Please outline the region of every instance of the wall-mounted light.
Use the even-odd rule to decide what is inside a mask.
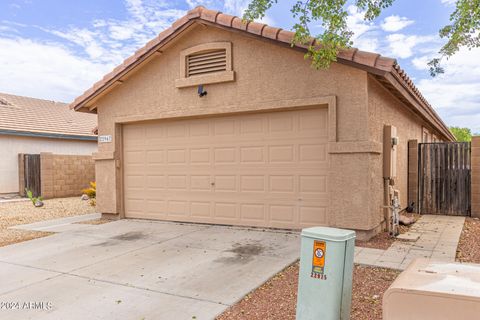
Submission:
[[[198,94],[200,98],[207,95],[207,91],[205,89],[204,91],[203,85],[199,85],[198,88]]]

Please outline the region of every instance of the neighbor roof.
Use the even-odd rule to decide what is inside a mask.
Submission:
[[[255,22],[244,22],[241,18],[212,10],[199,6],[189,12],[183,17],[174,22],[172,26],[162,32],[118,66],[71,103],[70,107],[76,110],[90,112],[96,112],[93,103],[99,97],[112,87],[122,83],[122,77],[152,56],[161,51],[162,47],[168,43],[180,33],[196,22],[214,26],[233,31],[246,33],[290,47],[295,33]],[[337,62],[365,70],[375,77],[400,100],[410,106],[413,111],[423,118],[443,134],[446,139],[454,141],[455,139],[443,121],[423,96],[403,69],[401,69],[396,60],[376,53],[367,52],[352,48],[340,52],[337,58]],[[308,45],[295,45],[294,49],[306,50]],[[315,39],[313,37],[309,45],[316,45]]]
[[[0,134],[6,134],[28,136],[36,136],[56,138],[88,140],[96,140],[96,136],[93,131],[97,124],[97,116],[93,114],[79,113],[72,110],[65,103],[0,93]]]

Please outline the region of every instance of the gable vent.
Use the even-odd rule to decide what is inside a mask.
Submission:
[[[218,50],[206,51],[201,53],[197,53],[187,56],[187,68],[186,73],[187,77],[198,75],[207,74],[215,72],[227,71],[227,54],[225,49],[220,49]]]

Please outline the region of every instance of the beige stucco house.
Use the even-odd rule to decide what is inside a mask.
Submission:
[[[198,7],[176,22],[70,104],[75,110],[97,114],[100,143],[96,159],[98,209],[108,216],[297,229],[313,225],[325,225],[356,229],[361,237],[368,237],[379,231],[384,223],[384,157],[390,150],[384,151],[385,126],[396,126],[397,132],[395,188],[399,191],[402,205],[407,205],[407,142],[411,139],[435,139],[448,141],[454,139],[443,122],[394,60],[377,54],[353,50],[342,52],[329,70],[315,70],[304,57],[305,47],[290,45],[293,33],[258,23],[245,23],[239,18]]]
[[[68,155],[90,155],[97,150],[97,137],[92,131],[97,125],[96,115],[84,114],[74,112],[64,103],[0,93],[0,149],[2,153],[0,157],[0,194],[21,192],[19,184],[19,154],[39,154],[45,152]]]

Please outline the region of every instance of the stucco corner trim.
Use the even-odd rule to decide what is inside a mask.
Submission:
[[[364,153],[381,154],[383,146],[381,143],[372,141],[361,141],[359,142],[333,142],[329,143],[328,148],[328,152],[331,154],[339,154],[360,153]]]
[[[234,71],[221,71],[223,72],[218,72],[210,74],[177,79],[175,81],[175,88],[181,88],[194,86],[206,84],[211,84],[225,82],[230,82],[235,80],[235,75]]]

